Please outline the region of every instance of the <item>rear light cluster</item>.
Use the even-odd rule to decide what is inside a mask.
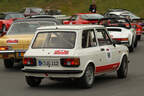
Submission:
[[[12,50],[10,49],[13,49],[9,46],[0,46],[0,51]]]
[[[34,58],[24,58],[23,61],[24,66],[36,66],[36,59]]]
[[[123,41],[128,41],[128,38],[113,38],[114,40]]]
[[[80,59],[78,58],[65,58],[61,59],[61,65],[65,67],[76,67],[80,66]]]

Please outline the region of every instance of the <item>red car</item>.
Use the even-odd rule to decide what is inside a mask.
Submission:
[[[71,19],[67,21],[63,21],[63,24],[94,24],[98,23],[98,20],[104,18],[101,14],[91,13],[80,13],[76,14],[71,16],[73,17],[69,18]]]
[[[0,36],[4,35],[9,28],[13,21],[17,19],[24,19],[24,15],[20,13],[12,12],[2,12],[4,13],[0,13]]]
[[[131,23],[131,26],[136,29],[136,37],[138,41],[139,39],[140,41],[141,37],[143,30],[142,26],[138,25],[140,24],[135,23]]]

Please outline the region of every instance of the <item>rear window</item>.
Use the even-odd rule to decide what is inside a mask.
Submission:
[[[98,14],[84,14],[80,16],[82,17],[80,18],[87,20],[91,20],[102,19],[104,17],[102,15]]]
[[[33,21],[31,22],[21,22],[13,23],[10,28],[8,32],[8,35],[12,35],[27,34],[34,34],[34,33],[38,27],[43,26],[57,25],[56,24],[55,22],[41,21]]]
[[[121,29],[117,29],[109,28],[106,30],[111,31],[121,32]]]
[[[70,49],[74,48],[76,36],[76,33],[74,32],[59,31],[55,32],[56,31],[52,32],[42,32],[38,33],[33,43],[32,48],[34,49],[45,48],[49,48],[64,49]]]

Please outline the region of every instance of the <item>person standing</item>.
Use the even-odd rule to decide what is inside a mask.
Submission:
[[[95,1],[96,0],[92,0],[92,3],[89,7],[89,12],[94,13],[98,12],[97,11],[97,7]]]

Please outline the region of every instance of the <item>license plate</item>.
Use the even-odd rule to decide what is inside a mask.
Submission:
[[[38,65],[41,66],[54,67],[58,67],[60,63],[60,60],[58,59],[51,59],[49,60],[38,60]]]

